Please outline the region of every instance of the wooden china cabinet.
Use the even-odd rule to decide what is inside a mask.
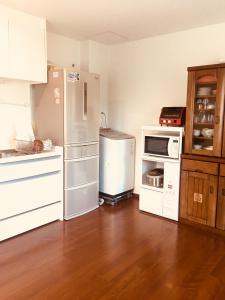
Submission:
[[[187,220],[196,223],[219,229],[225,230],[225,128],[224,119],[225,81],[225,64],[217,64],[215,65],[201,66],[188,68],[188,79],[187,102],[186,118],[185,139],[185,154],[182,155],[182,164],[180,202],[180,220],[183,221]]]

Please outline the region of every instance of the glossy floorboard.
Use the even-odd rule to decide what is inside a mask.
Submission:
[[[116,299],[130,300],[162,299],[225,299],[225,241],[224,237],[214,235],[185,225],[181,225],[143,213],[138,210],[138,200],[132,199],[115,206],[106,205],[86,215],[67,222],[56,222],[4,242],[0,243],[0,299],[22,299],[85,299],[89,300]]]

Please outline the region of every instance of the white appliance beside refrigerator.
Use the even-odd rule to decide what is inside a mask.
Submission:
[[[64,146],[64,219],[69,219],[86,213],[98,207],[99,173],[99,75],[83,72],[77,72],[73,69],[51,67],[48,72],[48,84],[34,85],[32,90],[34,102],[33,114],[35,135],[41,139],[51,139],[54,144]]]
[[[181,158],[180,158],[182,151],[182,141],[184,129],[181,127],[166,127],[156,126],[144,126],[142,129],[142,142],[141,173],[142,176],[140,190],[139,209],[150,213],[178,221],[179,211],[180,174]],[[148,180],[148,175],[151,171],[160,169],[164,171],[163,180],[163,184],[159,186],[153,186],[151,181]]]
[[[133,190],[134,186],[134,174],[135,152],[135,137],[119,131],[114,130],[107,128],[109,129],[101,129],[100,132],[100,183],[99,188],[101,197],[105,199],[111,200],[110,203],[116,202],[122,198],[122,196],[126,194],[129,198]]]

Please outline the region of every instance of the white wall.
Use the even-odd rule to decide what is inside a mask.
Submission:
[[[48,62],[52,64],[58,65],[66,67],[71,67],[73,63],[78,70],[80,67],[80,42],[57,34],[48,32],[47,35],[47,54]]]
[[[89,47],[90,54],[89,59],[89,71],[93,73],[96,73],[100,75],[100,110],[101,112],[105,112],[106,116],[107,118],[108,116],[108,109],[109,87],[109,80],[108,76],[109,72],[109,62],[110,56],[109,46],[106,46],[102,44],[91,41]]]
[[[15,81],[1,80],[0,83],[0,149],[4,149],[11,148],[15,147],[15,138],[20,139],[26,139],[31,138],[33,134],[31,126],[31,121],[30,98],[30,85],[21,81]]]
[[[110,67],[110,94],[109,105],[110,127],[135,135],[136,139],[136,163],[135,192],[139,193],[140,173],[140,148],[141,126],[158,122],[161,107],[166,106],[185,106],[186,101],[187,73],[186,69],[189,66],[218,63],[221,58],[225,58],[225,23],[155,37],[119,45],[112,46],[110,50],[111,54]]]

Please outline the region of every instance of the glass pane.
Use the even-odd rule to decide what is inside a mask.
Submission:
[[[193,149],[198,150],[206,150],[213,151],[214,123],[215,116],[216,96],[216,82],[212,83],[196,83],[196,93],[194,101],[194,109],[193,132]]]
[[[146,136],[145,139],[145,153],[160,155],[168,156],[168,148],[169,138],[152,137]]]

